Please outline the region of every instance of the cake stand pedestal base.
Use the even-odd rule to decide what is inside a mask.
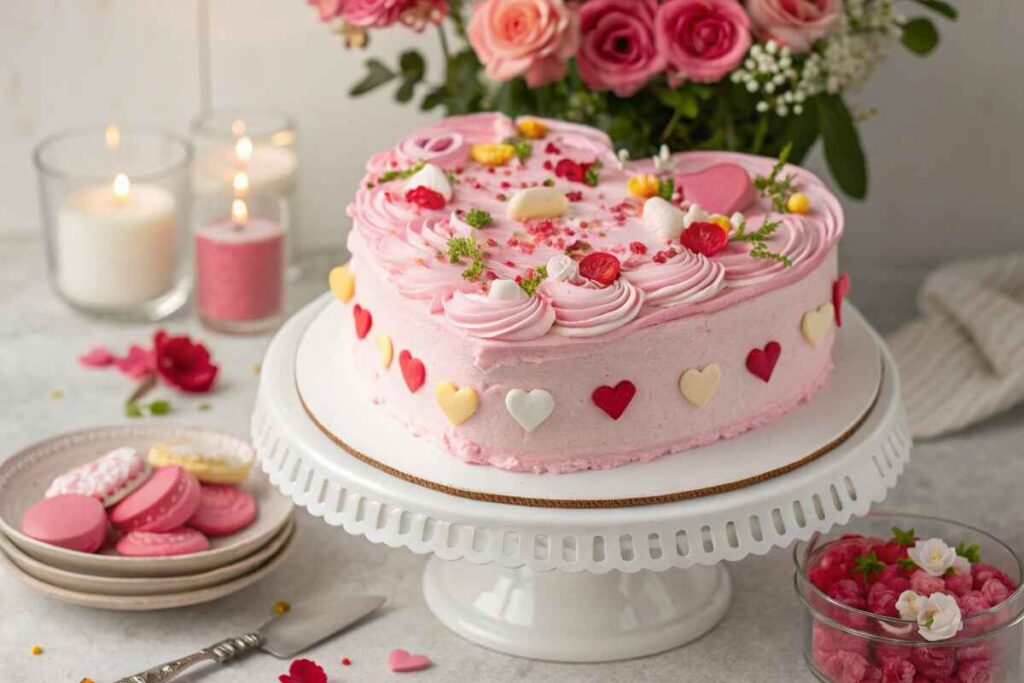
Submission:
[[[440,622],[465,639],[492,650],[525,658],[567,662],[602,662],[640,657],[672,649],[696,639],[713,628],[725,616],[732,594],[731,581],[723,564],[656,571],[590,573],[584,572],[537,571],[526,567],[508,568],[493,564],[480,565],[464,561],[444,561],[433,555],[427,565],[422,581],[426,602]]]

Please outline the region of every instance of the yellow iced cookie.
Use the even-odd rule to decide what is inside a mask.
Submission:
[[[191,472],[202,482],[220,484],[237,484],[244,481],[252,468],[253,460],[240,457],[217,455],[209,455],[199,452],[195,446],[186,442],[160,442],[153,445],[148,454],[148,463],[155,468],[172,465],[177,465]]]

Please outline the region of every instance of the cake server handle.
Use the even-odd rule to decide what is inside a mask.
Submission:
[[[171,680],[184,670],[202,661],[214,661],[223,664],[241,655],[257,649],[264,644],[264,638],[258,633],[250,633],[242,636],[226,639],[187,656],[168,662],[116,681],[114,683],[163,683]]]

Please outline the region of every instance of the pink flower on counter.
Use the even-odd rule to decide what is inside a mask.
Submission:
[[[161,330],[154,335],[155,368],[166,383],[190,393],[204,393],[210,390],[218,373],[218,367],[212,362],[208,349],[202,344],[194,341],[187,335],[172,336]]]
[[[666,61],[662,53],[657,49],[654,24],[658,6],[656,0],[591,0],[579,7],[581,39],[577,60],[580,77],[592,90],[611,90],[621,97],[632,95],[652,77],[664,70]]]
[[[770,39],[787,46],[798,52],[805,52],[819,39],[824,37],[835,27],[842,10],[842,0],[747,0],[746,6],[756,30],[765,39]]]
[[[723,78],[742,61],[751,43],[749,20],[742,6],[735,0],[669,0],[660,7],[656,19],[656,34],[659,51],[666,57],[669,67],[675,71],[672,80],[680,81],[687,78],[700,82],[714,82]]]
[[[485,0],[475,8],[469,24],[469,40],[480,61],[485,65],[488,77],[497,81],[505,81],[523,74],[529,87],[537,87],[561,79],[566,74],[566,61],[575,54],[579,41],[578,18],[561,0]]]
[[[156,371],[156,356],[154,351],[135,344],[132,344],[124,357],[115,357],[112,362],[118,370],[132,379],[139,379],[147,377]]]

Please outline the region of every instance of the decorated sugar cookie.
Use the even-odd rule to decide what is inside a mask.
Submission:
[[[153,445],[148,454],[148,463],[157,468],[173,465],[180,466],[195,475],[201,482],[211,484],[238,484],[246,479],[253,465],[254,458],[202,452],[197,446],[186,441],[175,441],[171,442],[160,442]]]
[[[178,466],[170,465],[158,469],[146,484],[116,505],[111,511],[109,517],[111,522],[124,531],[141,531],[164,532],[179,528],[194,514],[200,503],[200,484],[194,475]]]
[[[64,494],[82,494],[100,499],[105,506],[113,505],[140,487],[150,476],[151,470],[146,461],[135,448],[123,447],[108,452],[96,460],[71,470],[55,479],[44,494],[48,498]]]

